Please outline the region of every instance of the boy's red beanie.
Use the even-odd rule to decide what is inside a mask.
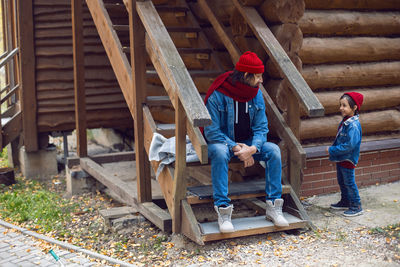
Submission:
[[[252,73],[252,74],[263,73],[264,71],[264,65],[263,63],[255,53],[248,51],[241,55],[235,67],[237,71]]]
[[[354,101],[358,108],[359,111],[361,108],[361,106],[363,102],[363,95],[357,92],[347,92],[343,94],[348,95],[354,100]]]

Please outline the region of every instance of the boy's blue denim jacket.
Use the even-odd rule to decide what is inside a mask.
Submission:
[[[359,115],[354,115],[354,116],[346,120],[343,124],[342,128],[338,130],[335,140],[333,144],[329,149],[329,159],[336,162],[345,161],[349,161],[355,165],[358,163],[359,158],[361,141],[362,135],[362,131],[361,126],[359,120]]]
[[[204,128],[204,134],[208,143],[223,143],[228,146],[229,150],[232,151],[232,148],[238,144],[234,140],[234,100],[231,98],[218,91],[214,91],[207,100],[206,106],[210,114],[212,120],[212,124]],[[248,102],[248,107],[250,118],[250,123],[253,134],[252,143],[257,149],[257,151],[261,151],[261,146],[267,141],[268,123],[265,111],[265,106],[262,93],[259,89],[257,94],[253,99]]]

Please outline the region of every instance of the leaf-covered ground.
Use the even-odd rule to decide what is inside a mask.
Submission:
[[[138,265],[153,266],[164,266],[168,265],[181,266],[193,264],[218,266],[222,264],[233,265],[260,266],[335,266],[344,266],[339,257],[347,257],[349,262],[356,263],[362,261],[372,264],[400,264],[400,225],[396,224],[385,227],[379,227],[370,229],[364,226],[355,227],[349,222],[349,227],[338,230],[324,228],[313,231],[290,233],[281,232],[209,243],[204,246],[199,246],[184,237],[171,235],[163,232],[146,220],[140,220],[127,231],[117,233],[105,228],[103,220],[99,214],[99,210],[113,207],[122,206],[104,194],[98,191],[68,198],[64,198],[65,190],[65,177],[61,174],[44,183],[39,183],[19,177],[16,185],[1,188],[0,195],[0,215],[2,219],[12,223],[63,241],[115,258]]]

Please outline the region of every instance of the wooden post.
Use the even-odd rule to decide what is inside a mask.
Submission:
[[[3,34],[3,38],[0,42],[1,48],[0,46],[1,56],[5,51],[6,53],[6,48],[4,35],[6,32],[5,23],[6,25],[5,14],[6,14],[5,9],[5,2],[4,0],[0,0],[1,20],[0,22],[1,24],[1,29]]]
[[[300,141],[300,108],[299,103],[296,98],[291,92],[290,88],[286,88],[287,92],[286,92],[288,104],[287,102],[287,120],[288,124],[296,138]],[[302,163],[301,159],[297,158],[293,152],[288,148],[288,159],[289,169],[288,171],[290,184],[297,196],[300,196],[300,189],[302,181],[302,175],[301,177],[302,167]]]
[[[77,142],[77,153],[79,157],[87,157],[87,139],[86,130],[87,126],[86,115],[85,83],[84,72],[84,51],[83,47],[84,43],[83,38],[83,25],[82,4],[82,0],[71,0],[71,1],[73,44],[73,55],[74,77],[74,87],[75,109],[75,118]]]
[[[37,106],[36,102],[35,59],[34,34],[33,19],[33,5],[32,1],[17,0],[18,12],[19,39],[20,59],[20,71],[21,75],[20,79],[21,97],[21,105],[23,113],[22,120],[25,150],[28,152],[38,151],[38,145],[37,120],[36,118]]]
[[[174,175],[173,188],[173,209],[171,217],[172,217],[172,230],[175,234],[181,232],[181,200],[185,197],[186,193],[186,180],[184,176],[186,164],[186,114],[178,95],[176,95],[175,100],[175,126],[176,158]]]
[[[150,164],[145,151],[144,142],[143,104],[145,101],[146,75],[146,65],[145,30],[140,18],[138,15],[136,7],[136,0],[129,0],[129,22],[130,38],[132,77],[133,102],[134,110],[134,122],[135,144],[136,165],[137,181],[137,190],[138,202],[140,203],[152,201],[151,187]]]
[[[227,35],[226,30],[224,26],[220,21],[208,4],[207,0],[199,0],[198,2],[212,25],[218,36],[219,37],[231,56],[231,58],[233,62],[237,62],[239,59],[240,55],[239,50],[235,43],[231,42],[230,37]]]

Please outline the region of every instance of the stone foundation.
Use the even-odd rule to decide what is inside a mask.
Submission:
[[[26,152],[23,145],[19,150],[19,162],[22,174],[28,179],[47,179],[54,175],[58,174],[56,154],[56,147],[51,145],[44,149],[41,149],[35,152]]]

